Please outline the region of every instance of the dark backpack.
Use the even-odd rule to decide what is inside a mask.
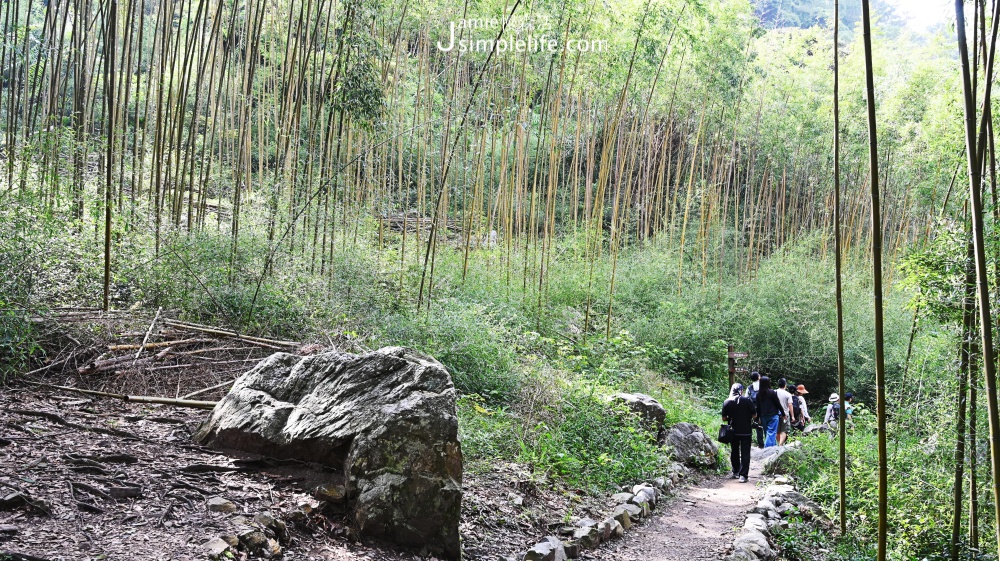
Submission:
[[[838,420],[839,418],[839,409],[840,411],[839,403],[834,403],[833,406],[833,420]]]
[[[759,390],[754,389],[754,387],[752,384],[748,386],[747,395],[752,401],[756,404],[758,396]]]
[[[802,415],[801,407],[802,399],[800,396],[794,395],[796,396],[792,396],[792,407],[796,420],[794,426],[799,428],[804,427],[805,420]]]

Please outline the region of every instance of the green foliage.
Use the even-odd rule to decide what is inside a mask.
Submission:
[[[805,521],[798,517],[792,517],[787,528],[776,526],[771,530],[775,543],[780,549],[780,560],[785,561],[862,561],[871,559],[876,555],[873,542],[861,540],[851,535],[838,538],[832,538],[826,529]]]
[[[893,409],[889,429],[889,539],[891,559],[946,559],[950,533],[953,476],[954,428],[946,404],[932,399],[921,399],[919,407],[906,397]],[[853,539],[837,547],[844,553],[834,559],[861,559],[870,554],[862,544],[874,542],[877,516],[877,477],[875,417],[860,404],[856,408],[855,423],[848,431],[847,501],[849,533]],[[838,493],[838,439],[830,434],[807,438],[800,457],[792,461],[793,472],[804,492],[828,507],[828,514],[835,519]],[[804,552],[801,557],[785,556],[791,559],[814,559],[806,555],[808,544],[786,536],[785,540],[801,542],[790,546],[792,550]],[[985,507],[980,515],[984,521],[982,543],[990,544],[989,513]],[[925,387],[928,396],[947,392],[948,380],[940,380],[940,388]],[[985,486],[979,490],[987,503]],[[981,461],[987,461],[987,455],[981,455]]]
[[[18,372],[39,349],[35,341],[35,333],[30,317],[41,310],[34,308],[43,275],[42,263],[36,256],[39,249],[37,223],[31,217],[27,209],[18,204],[9,204],[0,211],[0,270],[5,272],[0,278],[0,382]]]
[[[459,400],[459,418],[465,458],[470,470],[482,469],[499,459],[526,463],[539,473],[557,478],[576,486],[597,490],[613,489],[623,481],[635,481],[661,472],[666,462],[662,449],[658,447],[633,414],[623,409],[616,409],[602,398],[581,387],[574,387],[566,395],[552,396],[553,401],[537,405],[538,410],[517,412],[501,407],[491,408],[480,396],[467,395]]]
[[[521,427],[502,405],[491,409],[481,396],[474,394],[467,394],[458,399],[457,405],[460,434],[466,469],[476,470],[483,467],[488,468],[491,462],[499,458],[515,458],[519,451],[518,442],[521,437]]]
[[[914,251],[905,258],[901,264],[901,270],[904,274],[903,285],[914,289],[913,306],[940,323],[949,324],[960,324],[966,288],[966,271],[973,265],[967,258],[968,231],[956,224],[942,221],[936,230],[934,238],[927,247]]]
[[[231,259],[231,240],[215,233],[202,233],[185,237],[170,237],[163,243],[160,259],[154,259],[146,271],[122,268],[128,278],[135,278],[139,295],[147,306],[180,310],[186,318],[197,321],[221,324],[250,332],[286,335],[300,333],[305,329],[306,308],[286,279],[272,277],[259,284],[262,267],[261,256],[266,255],[267,249],[258,239],[248,238],[242,244],[235,260]],[[140,261],[136,266],[144,267]]]
[[[471,306],[452,301],[443,301],[435,304],[436,310],[430,314],[399,313],[388,317],[377,337],[381,344],[389,344],[410,346],[432,355],[448,367],[457,388],[464,393],[478,395],[491,404],[509,403],[514,397],[520,385],[520,376],[516,369],[517,356],[510,325],[505,324],[503,319],[479,306]]]

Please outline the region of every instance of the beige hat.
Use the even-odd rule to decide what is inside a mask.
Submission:
[[[839,402],[839,396],[837,393],[833,393],[829,398],[829,402]]]

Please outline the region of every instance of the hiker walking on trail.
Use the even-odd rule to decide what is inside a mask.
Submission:
[[[760,385],[760,374],[755,371],[750,374],[751,383],[746,389],[745,396],[751,400],[756,411],[758,408],[758,396]],[[757,418],[752,423],[752,427],[756,435],[756,441],[758,448],[764,448],[764,429]]]
[[[770,377],[764,376],[760,378],[760,383],[758,395],[758,416],[766,432],[764,443],[765,448],[777,445],[777,437],[780,418],[787,414],[783,409],[776,392],[771,387]]]
[[[792,425],[796,420],[792,406],[792,396],[787,389],[787,382],[785,378],[778,379],[778,388],[776,392],[782,411],[787,414],[782,417],[778,427],[777,445],[784,445],[786,441]]]
[[[748,481],[750,459],[752,422],[756,414],[756,408],[750,399],[742,395],[744,389],[741,383],[734,383],[731,388],[730,397],[724,402],[722,410],[722,420],[730,424],[733,436],[729,443],[731,448],[730,456],[732,471],[732,478],[739,478],[739,482],[744,483]]]
[[[811,420],[805,398],[804,396],[809,393],[806,389],[804,385],[800,384],[795,388],[796,392],[792,397],[792,407],[796,421],[791,425],[797,430],[802,431]]]
[[[829,404],[827,407],[824,419],[824,424],[830,424],[838,422],[840,410],[839,397],[838,393],[833,393],[829,398]]]

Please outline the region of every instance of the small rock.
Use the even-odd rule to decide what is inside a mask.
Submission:
[[[279,557],[283,554],[280,545],[276,540],[272,538],[268,538],[261,552],[263,557],[268,558],[274,558]]]
[[[509,497],[511,498],[511,502],[516,506],[523,506],[524,502],[524,498],[516,493],[509,493]]]
[[[757,558],[765,560],[772,560],[776,558],[776,554],[769,544],[765,535],[759,531],[753,530],[747,530],[734,541],[734,549],[745,549],[753,553]]]
[[[651,498],[650,502],[654,502],[658,498],[658,494],[657,490],[653,486],[646,484],[640,484],[635,486],[634,486],[632,490],[633,494],[639,494],[644,492],[650,496]]]
[[[784,519],[779,518],[777,519],[769,519],[765,522],[769,530],[774,527],[787,528],[789,525],[788,521]]]
[[[820,433],[825,432],[833,432],[833,428],[829,425],[825,424],[811,424],[803,430],[803,435],[807,435]]]
[[[628,530],[631,526],[631,518],[628,511],[623,509],[620,509],[615,511],[613,518],[622,526],[624,530]]]
[[[571,536],[575,531],[578,527],[572,526],[565,525],[567,526],[561,526],[558,530],[559,535],[567,536]]]
[[[776,512],[783,517],[787,516],[790,514],[794,514],[797,509],[793,504],[789,503],[783,503],[776,508]]]
[[[573,539],[578,542],[583,549],[594,549],[601,544],[600,533],[596,527],[588,527],[586,528],[579,528],[575,533],[574,531]]]
[[[604,539],[617,539],[621,538],[624,534],[625,530],[623,526],[616,520],[610,517],[607,521],[610,527],[609,537]]]
[[[658,477],[653,480],[653,486],[660,490],[664,489],[667,485],[668,479],[662,477]]]
[[[765,498],[760,500],[752,511],[752,512],[760,514],[766,515],[768,511],[772,511],[776,508],[772,501]]]
[[[645,494],[640,494],[642,495],[637,495],[631,500],[631,504],[639,508],[642,516],[647,516],[651,511],[650,505],[647,498]]]
[[[766,534],[769,527],[764,515],[753,513],[748,515],[744,524],[744,528],[750,530],[756,530]]]
[[[16,525],[6,524],[0,524],[0,534],[7,536],[14,535],[18,533],[18,528]]]
[[[613,523],[616,523],[613,518],[609,518],[602,521],[597,525],[597,529],[599,533],[600,539],[602,542],[606,541],[610,538],[612,529],[613,527]]]
[[[232,547],[236,548],[239,544],[239,538],[234,535],[222,535],[220,538]]]
[[[264,550],[268,543],[268,539],[264,533],[259,530],[250,529],[243,532],[239,535],[239,541],[248,549],[252,551],[257,551]]]
[[[303,503],[298,505],[296,509],[289,513],[288,518],[293,522],[297,524],[305,524],[313,513],[315,509],[313,506],[307,503]]]
[[[222,497],[213,497],[208,500],[208,510],[212,512],[216,512],[228,514],[234,513],[239,510],[238,506],[234,503]]]
[[[339,504],[344,502],[347,494],[345,485],[341,485],[328,483],[329,484],[323,484],[315,488],[313,494],[316,499],[329,503]]]
[[[644,515],[643,509],[633,504],[623,504],[615,508],[613,516],[617,517],[617,513],[623,510],[627,512],[629,516],[632,520],[637,521],[641,519]]]
[[[757,556],[751,551],[745,548],[739,547],[741,548],[735,548],[731,554],[724,558],[724,561],[758,561]]]
[[[0,497],[0,510],[7,510],[16,508],[27,503],[28,501],[26,497],[20,493],[13,492]]]
[[[579,557],[581,553],[581,548],[579,543],[570,539],[569,541],[564,541],[563,544],[565,553],[568,559],[575,559]]]
[[[579,528],[584,528],[593,527],[598,525],[597,521],[588,517],[587,517],[578,521],[575,525]]]
[[[279,539],[283,539],[287,537],[287,527],[284,521],[275,517],[268,513],[259,513],[254,518],[254,522],[255,522],[263,527],[271,530]]]
[[[524,554],[523,561],[565,561],[567,558],[562,541],[558,537],[552,536],[547,536]]]
[[[230,548],[230,544],[221,538],[217,537],[201,545],[202,550],[207,554],[210,559],[217,559],[224,555]]]
[[[639,496],[644,495],[647,499],[647,501],[650,505],[651,509],[655,508],[658,498],[658,492],[654,489],[656,488],[648,487],[640,490]]]
[[[629,492],[624,492],[620,493],[616,493],[611,497],[615,502],[619,504],[624,503],[628,503],[634,496],[634,494]]]

